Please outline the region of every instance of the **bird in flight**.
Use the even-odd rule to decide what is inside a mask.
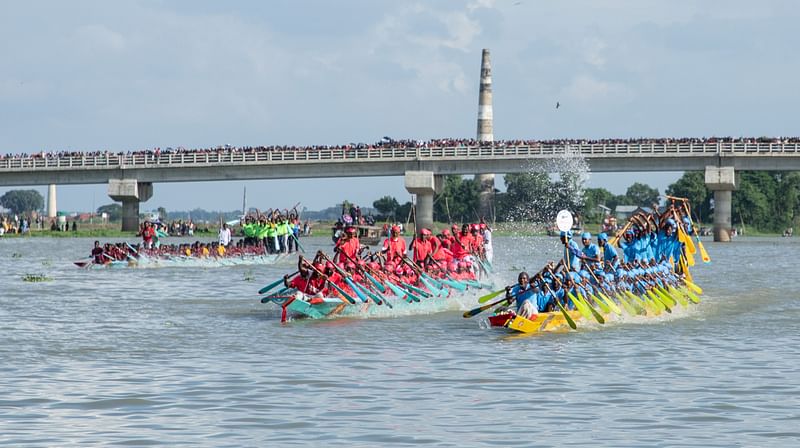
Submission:
[[[556,108],[557,110],[560,106],[560,102],[557,102],[556,104]]]

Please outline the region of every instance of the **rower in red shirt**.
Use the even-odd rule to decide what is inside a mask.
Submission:
[[[342,253],[345,261],[349,259],[354,260],[358,258],[358,255],[362,247],[356,235],[356,229],[352,226],[348,226],[345,231],[344,237],[339,239],[334,249],[336,255],[333,260],[336,262]]]
[[[430,241],[431,231],[424,228],[420,230],[419,235],[412,243],[411,248],[413,251],[413,261],[418,264],[426,261],[429,255],[433,254],[432,246]]]
[[[390,231],[390,235],[383,243],[383,249],[380,251],[385,254],[387,261],[397,262],[406,254],[407,250],[406,242],[404,238],[400,237],[400,229],[398,225],[393,225]]]

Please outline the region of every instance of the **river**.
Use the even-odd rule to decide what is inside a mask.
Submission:
[[[578,331],[521,337],[484,327],[480,318],[464,319],[460,313],[475,306],[476,293],[445,310],[426,314],[280,323],[277,308],[259,303],[257,289],[296,268],[288,261],[278,266],[138,269],[85,271],[71,263],[89,253],[91,239],[0,239],[0,444],[11,446],[385,446],[642,446],[765,447],[800,446],[800,273],[794,256],[800,248],[800,238],[741,238],[730,244],[705,243],[713,261],[694,268],[695,281],[705,289],[702,304],[654,319],[630,318],[602,325],[580,325]],[[512,283],[522,267],[531,271],[558,253],[557,239],[544,237],[495,238],[496,285]],[[307,250],[330,247],[326,237],[302,240]],[[20,278],[27,273],[46,274],[52,281],[28,284]]]

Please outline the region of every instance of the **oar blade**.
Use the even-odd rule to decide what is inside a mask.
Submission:
[[[478,303],[484,303],[505,292],[505,288],[498,290],[486,295],[482,296],[478,299]]]

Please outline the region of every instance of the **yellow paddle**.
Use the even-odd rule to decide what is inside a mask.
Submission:
[[[698,294],[702,294],[703,292],[702,288],[700,287],[694,283],[693,283],[688,277],[683,279],[684,283],[693,291]]]

